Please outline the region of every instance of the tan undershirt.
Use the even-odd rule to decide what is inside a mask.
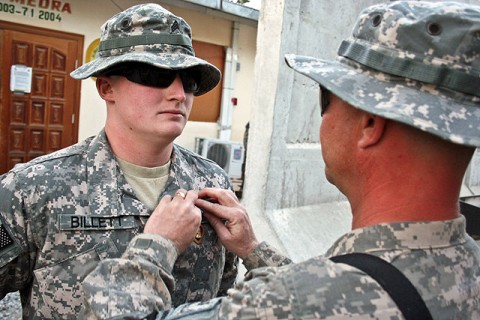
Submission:
[[[119,165],[125,176],[127,181],[132,187],[139,200],[152,210],[156,207],[159,201],[158,197],[163,190],[167,181],[171,162],[167,162],[165,165],[157,167],[143,167],[128,162],[117,157]]]

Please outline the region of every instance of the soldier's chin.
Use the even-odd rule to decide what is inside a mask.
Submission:
[[[337,186],[338,189],[337,183],[336,185],[335,180],[333,174],[330,173],[327,167],[325,167],[325,176],[328,182],[335,186]]]
[[[330,174],[329,175],[329,171],[327,167],[325,167],[324,172],[326,178],[328,182],[332,183],[333,184],[332,180],[333,180]]]

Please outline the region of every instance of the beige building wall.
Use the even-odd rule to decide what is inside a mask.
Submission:
[[[100,36],[100,26],[109,18],[120,11],[129,7],[140,3],[153,2],[161,4],[168,10],[184,18],[192,27],[193,39],[227,47],[232,47],[232,33],[233,21],[222,17],[213,10],[206,10],[202,12],[187,9],[182,6],[172,6],[170,1],[157,0],[153,1],[118,0],[114,1],[94,0],[70,0],[61,2],[59,15],[62,21],[48,21],[22,14],[12,14],[0,11],[0,19],[5,21],[84,35],[85,39],[84,45],[83,60],[79,65],[85,63],[88,46]],[[239,70],[234,75],[236,85],[232,94],[238,99],[238,105],[233,107],[232,127],[231,140],[242,141],[245,124],[249,120],[252,96],[253,74],[253,68],[256,46],[256,26],[239,23],[238,50],[237,54]],[[99,98],[96,90],[95,83],[91,78],[82,81],[79,123],[79,141],[97,133],[103,128],[106,115],[105,102]],[[177,139],[177,143],[193,150],[196,136],[218,138],[218,123],[189,122],[182,136]],[[26,7],[35,9],[38,14],[40,1],[13,0],[17,8]],[[184,1],[178,0],[179,5]],[[1,1],[6,3],[11,1]]]

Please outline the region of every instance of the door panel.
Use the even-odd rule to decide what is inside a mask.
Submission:
[[[219,84],[209,92],[199,97],[195,97],[191,113],[190,112],[189,121],[216,122],[218,121],[220,114],[221,107],[222,89],[223,89],[222,84],[223,80],[221,80]],[[208,43],[193,40],[192,41],[196,56],[207,61],[216,66],[219,70],[224,71],[225,57],[225,50],[223,46],[216,45]]]
[[[58,33],[48,30],[40,30],[44,34],[33,34],[34,30],[38,29],[25,30],[26,26],[17,27],[12,24],[1,29],[0,33],[2,56],[1,60],[2,71],[0,115],[0,174],[6,172],[17,163],[26,162],[41,155],[47,154],[65,147],[77,142],[78,136],[78,125],[76,120],[79,110],[80,82],[70,78],[69,73],[75,69],[77,61],[81,61],[81,55],[83,48],[83,37],[64,33]],[[10,67],[17,64],[33,67],[31,93],[10,92]]]

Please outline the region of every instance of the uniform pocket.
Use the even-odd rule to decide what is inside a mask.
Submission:
[[[99,261],[109,257],[115,257],[119,255],[118,249],[110,238],[103,237],[94,247],[86,251],[68,258],[56,264],[35,270],[34,271],[35,278],[38,286],[38,298],[36,302],[32,300],[33,307],[36,311],[36,316],[43,318],[60,318],[62,319],[75,318],[79,311],[83,302],[83,294],[81,290],[81,283],[86,276],[98,265]]]

